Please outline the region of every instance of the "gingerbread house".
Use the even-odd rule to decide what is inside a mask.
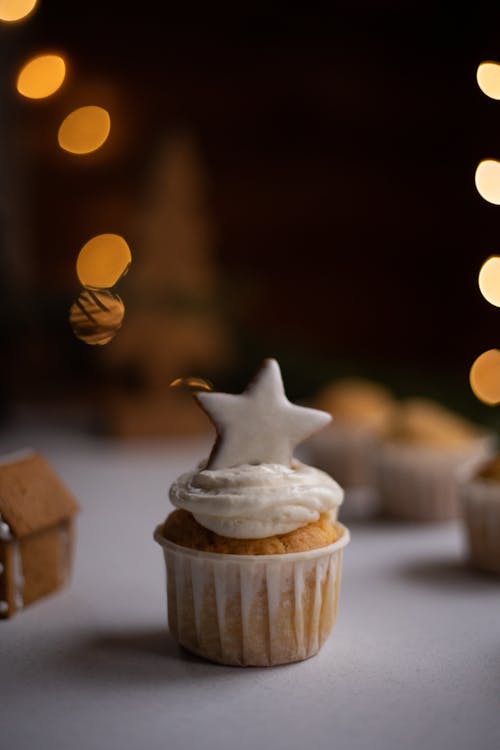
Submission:
[[[67,583],[71,572],[74,542],[74,518],[79,509],[75,499],[43,456],[34,451],[23,451],[0,458],[0,618],[8,618],[27,605],[57,590]]]

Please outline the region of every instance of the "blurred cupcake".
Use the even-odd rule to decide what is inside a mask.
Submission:
[[[487,462],[468,480],[461,485],[460,496],[469,559],[471,564],[480,569],[500,575],[500,454],[496,454],[493,459]]]
[[[470,477],[479,466],[494,453],[494,438],[483,429],[434,401],[423,398],[411,398],[402,402],[392,415],[386,436],[377,454],[376,471],[378,494],[382,513],[396,518],[419,521],[435,521],[455,518],[460,514],[458,483]]]
[[[339,379],[328,384],[318,392],[313,402],[313,406],[331,414],[334,420],[324,429],[309,439],[305,445],[308,459],[316,465],[336,478],[345,490],[345,497],[341,512],[343,518],[362,518],[373,516],[377,511],[377,501],[375,487],[375,465],[374,460],[377,446],[387,431],[395,405],[394,397],[386,387],[367,379],[350,377]]]

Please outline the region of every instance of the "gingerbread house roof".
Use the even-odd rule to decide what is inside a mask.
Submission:
[[[8,524],[10,534],[16,538],[21,539],[31,534],[67,520],[80,509],[78,504],[57,474],[41,454],[31,451],[26,451],[21,453],[11,454],[0,458],[0,514],[2,522]]]

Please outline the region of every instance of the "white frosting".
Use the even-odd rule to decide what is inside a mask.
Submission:
[[[0,513],[0,541],[9,541],[12,539],[12,535],[11,530],[9,524],[5,521]]]
[[[17,610],[22,609],[24,605],[23,592],[24,594],[24,580],[21,555],[18,541],[14,539],[9,524],[5,521],[0,513],[0,541],[9,542],[12,553],[12,578],[14,589],[14,603]],[[0,604],[0,614],[6,614],[9,608],[8,603],[2,601]],[[0,564],[0,574],[4,573],[4,566]]]
[[[279,464],[243,464],[239,466],[214,470],[200,469],[182,474],[170,489],[170,499],[174,506],[190,511],[202,526],[223,536],[241,539],[262,538],[292,531],[318,519],[322,513],[330,513],[333,518],[343,499],[343,489],[326,473],[295,460],[292,468]]]

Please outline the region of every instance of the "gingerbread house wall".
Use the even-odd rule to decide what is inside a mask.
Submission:
[[[74,521],[65,521],[54,526],[32,534],[21,540],[13,539],[0,541],[0,564],[2,565],[0,577],[0,617],[5,618],[10,617],[25,606],[58,590],[68,582],[71,574],[74,543]]]

